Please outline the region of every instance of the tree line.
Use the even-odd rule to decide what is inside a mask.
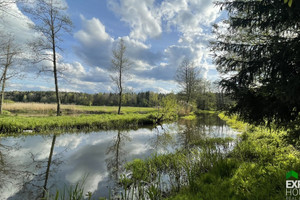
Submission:
[[[92,106],[119,106],[119,93],[99,93],[93,94],[74,92],[61,92],[60,95],[62,104],[70,104]],[[170,96],[174,96],[177,100],[181,101],[181,94],[167,94],[157,93],[151,91],[135,93],[132,92],[122,94],[122,101],[124,106],[143,107],[153,107],[158,106],[164,97]],[[9,91],[5,93],[7,103],[12,102],[21,102],[28,103],[26,102],[49,103],[56,103],[56,95],[54,91]],[[231,100],[223,94],[210,92],[203,95],[199,94],[195,100],[195,105],[198,109],[205,110],[223,110],[232,104],[232,100]]]

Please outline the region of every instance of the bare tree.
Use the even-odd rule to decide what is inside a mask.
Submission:
[[[124,85],[125,76],[124,75],[129,71],[130,67],[130,62],[125,53],[126,53],[126,46],[123,40],[124,39],[120,39],[118,43],[116,48],[112,51],[113,55],[113,57],[111,61],[111,71],[115,74],[110,77],[117,87],[117,91],[119,95],[118,106],[119,104],[118,113],[119,115],[121,111],[122,102],[122,98]]]
[[[62,32],[71,32],[72,24],[71,20],[65,12],[67,8],[63,6],[61,0],[36,0],[35,6],[27,7],[24,8],[24,11],[28,13],[33,19],[36,24],[31,27],[39,33],[41,33],[41,37],[40,37],[35,41],[31,43],[32,48],[36,54],[36,62],[47,61],[52,62],[53,69],[44,68],[40,71],[48,71],[53,72],[54,78],[56,96],[57,108],[57,116],[61,116],[60,106],[60,102],[58,82],[58,75],[57,58],[57,54],[58,50],[62,51],[62,49],[59,45],[59,42],[62,42]]]
[[[19,74],[18,70],[12,68],[12,67],[17,65],[18,59],[18,55],[21,53],[20,50],[13,41],[13,37],[11,36],[7,36],[7,41],[1,43],[0,56],[0,65],[1,75],[0,79],[1,89],[0,110],[0,114],[2,114],[3,110],[4,95],[6,83],[7,80]]]
[[[179,85],[185,98],[186,103],[188,104],[193,98],[196,92],[197,86],[199,83],[199,75],[200,71],[196,69],[196,68],[193,62],[192,63],[189,59],[185,58],[178,67],[176,73],[175,79]]]

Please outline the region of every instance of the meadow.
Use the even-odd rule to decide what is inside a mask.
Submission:
[[[28,116],[48,116],[55,115],[56,113],[56,104],[34,103],[17,103],[14,102],[10,103],[4,103],[3,107],[7,114],[15,115]],[[92,114],[101,114],[105,113],[116,114],[119,107],[115,106],[96,106],[70,105],[66,105],[62,104],[61,106],[62,114],[65,115],[69,115]],[[143,114],[155,111],[155,109],[150,107],[122,107],[122,112],[123,114],[134,113],[139,113]]]

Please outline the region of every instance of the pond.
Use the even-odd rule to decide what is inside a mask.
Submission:
[[[196,119],[191,121],[183,120],[173,123],[165,124],[156,128],[150,127],[142,127],[135,130],[123,130],[101,131],[86,133],[68,133],[57,135],[43,135],[12,137],[6,137],[0,138],[0,199],[37,199],[43,196],[43,187],[55,193],[56,189],[62,191],[63,189],[84,181],[85,192],[92,192],[94,197],[108,197],[115,186],[118,177],[122,171],[124,163],[137,158],[145,159],[155,153],[161,154],[166,153],[173,152],[178,149],[185,148],[189,148],[191,142],[200,138],[211,137],[236,137],[237,132],[228,127],[224,121],[219,119],[217,115],[207,114],[203,114]]]

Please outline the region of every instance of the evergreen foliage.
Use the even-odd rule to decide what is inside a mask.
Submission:
[[[280,126],[286,126],[289,122],[297,120],[300,110],[300,30],[300,2],[295,1],[289,6],[285,5],[284,1],[272,0],[264,0],[260,1],[254,0],[241,1],[233,0],[234,1],[217,2],[216,4],[228,12],[229,18],[221,25],[214,25],[217,36],[217,40],[212,43],[212,49],[219,72],[224,75],[220,83],[225,90],[237,103],[229,110],[233,113],[239,114],[242,119],[248,122],[262,125],[267,124],[274,123]]]

